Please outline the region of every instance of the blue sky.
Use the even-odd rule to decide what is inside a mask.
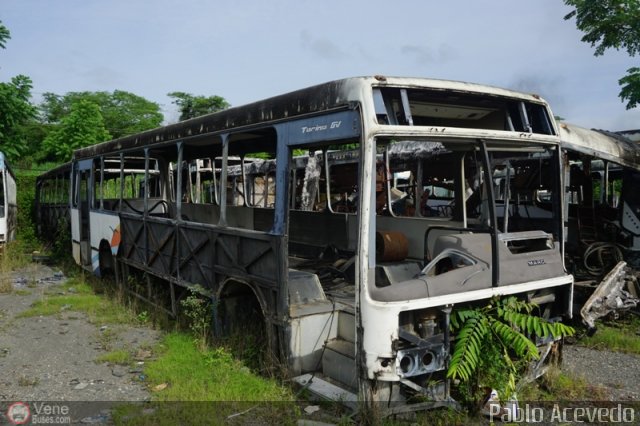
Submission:
[[[178,117],[167,93],[174,91],[223,96],[234,106],[326,81],[351,76],[382,74],[462,80],[536,93],[547,99],[556,113],[577,125],[613,130],[640,129],[640,108],[628,111],[618,97],[618,80],[631,66],[638,66],[640,58],[629,58],[626,52],[607,51],[603,57],[593,57],[593,47],[580,41],[582,35],[575,27],[575,22],[562,19],[571,10],[560,0],[413,0],[395,1],[325,0],[321,1],[299,0],[0,0],[0,19],[13,35],[5,50],[0,50],[0,82],[20,73],[33,78],[35,100],[43,92],[63,94],[69,91],[126,90],[161,104],[167,121],[175,121]]]

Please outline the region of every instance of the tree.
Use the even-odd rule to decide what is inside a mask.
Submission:
[[[206,114],[223,110],[230,107],[230,104],[222,97],[216,95],[207,97],[203,96],[196,96],[189,93],[181,92],[171,92],[166,95],[175,99],[171,102],[178,106],[180,110],[180,121],[185,120]]]
[[[6,49],[6,41],[10,39],[11,38],[10,33],[10,32],[2,23],[2,21],[0,21],[0,48],[4,49],[5,47]]]
[[[11,161],[16,160],[25,150],[26,142],[25,144],[24,133],[20,131],[21,126],[26,123],[34,117],[36,112],[33,106],[30,102],[32,82],[29,77],[23,75],[19,75],[12,78],[10,82],[6,83],[0,83],[0,148]],[[9,30],[0,22],[0,48],[6,48],[6,41],[11,38]]]
[[[566,5],[576,8],[565,16],[565,20],[576,17],[576,27],[584,33],[581,40],[591,44],[595,49],[594,56],[601,56],[606,49],[613,48],[617,50],[625,49],[630,56],[636,56],[640,51],[640,0],[564,0]],[[627,75],[618,81],[621,88],[619,95],[621,99],[627,101],[626,109],[636,108],[640,101],[640,68],[633,67],[627,70]]]
[[[118,90],[111,93],[106,91],[96,92],[69,92],[63,96],[48,92],[43,95],[43,100],[39,106],[42,121],[51,124],[59,124],[63,118],[69,114],[74,104],[83,101],[91,102],[99,107],[106,128],[113,138],[117,138],[151,129],[160,126],[164,118],[157,103],[153,102],[129,92]]]
[[[99,106],[86,100],[80,100],[72,105],[70,113],[61,119],[60,126],[49,133],[42,143],[44,151],[59,161],[69,161],[74,150],[80,148],[92,145],[104,141],[109,140],[111,137],[105,127]]]
[[[6,83],[0,83],[0,148],[12,162],[25,153],[27,145],[21,127],[26,124],[35,117],[36,111],[30,101],[32,85],[32,80],[28,77],[23,75],[19,75],[12,78],[10,82]]]

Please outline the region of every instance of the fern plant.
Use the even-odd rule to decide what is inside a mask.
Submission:
[[[537,347],[529,336],[560,338],[574,334],[574,329],[559,322],[552,323],[532,314],[537,305],[520,300],[515,297],[508,297],[501,299],[493,299],[488,305],[481,307],[471,307],[454,310],[451,317],[452,330],[457,336],[447,375],[450,379],[458,379],[467,386],[467,391],[472,393],[471,399],[476,399],[472,392],[480,385],[497,389],[501,398],[508,398],[515,392],[517,379],[527,365],[540,357]]]

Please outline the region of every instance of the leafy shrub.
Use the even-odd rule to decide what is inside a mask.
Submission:
[[[508,399],[514,394],[518,380],[528,365],[541,357],[531,336],[558,338],[574,334],[574,329],[559,322],[552,323],[532,314],[536,305],[519,300],[515,296],[501,299],[493,299],[487,306],[462,308],[454,311],[451,318],[452,331],[457,335],[447,375],[449,378],[461,381],[460,391],[464,400],[477,408],[483,395],[483,388],[496,389],[502,399]]]

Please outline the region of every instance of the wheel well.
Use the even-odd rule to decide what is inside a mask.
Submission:
[[[107,240],[103,239],[100,243],[99,248],[99,265],[100,275],[103,276],[114,273],[114,267],[115,263],[110,244]]]
[[[255,321],[260,321],[262,327],[265,325],[265,314],[264,303],[260,299],[252,286],[245,282],[232,280],[223,284],[218,296],[217,317],[222,327],[221,331],[223,335],[232,333],[249,324],[257,325]]]
[[[252,369],[261,370],[268,368],[265,362],[267,355],[272,352],[271,343],[272,333],[266,317],[263,302],[256,290],[248,283],[233,280],[225,283],[218,294],[216,310],[216,334],[224,339],[228,339],[229,344],[237,355]]]

